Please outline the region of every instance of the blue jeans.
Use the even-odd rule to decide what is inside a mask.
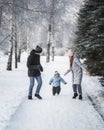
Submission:
[[[73,84],[73,92],[76,93],[77,93],[78,90],[79,95],[82,95],[82,89],[80,84]]]
[[[29,77],[30,81],[29,91],[28,96],[32,96],[33,86],[34,88],[35,78],[38,84],[37,85],[37,86],[35,94],[39,94],[42,84],[42,80],[41,75],[40,76],[34,77]]]

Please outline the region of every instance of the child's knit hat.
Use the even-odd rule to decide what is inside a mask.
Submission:
[[[58,75],[56,74],[60,75],[58,71],[55,71],[54,75]]]

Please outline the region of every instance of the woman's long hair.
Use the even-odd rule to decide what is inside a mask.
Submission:
[[[73,59],[74,59],[72,55],[69,59],[70,59],[70,68],[71,68],[73,63]]]

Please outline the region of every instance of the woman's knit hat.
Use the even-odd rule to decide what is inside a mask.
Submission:
[[[36,54],[37,53],[41,53],[42,52],[42,48],[41,47],[37,45],[35,49]]]

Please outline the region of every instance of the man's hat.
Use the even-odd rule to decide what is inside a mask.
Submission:
[[[37,53],[41,53],[42,52],[42,48],[41,47],[37,45],[35,49],[36,54]]]

